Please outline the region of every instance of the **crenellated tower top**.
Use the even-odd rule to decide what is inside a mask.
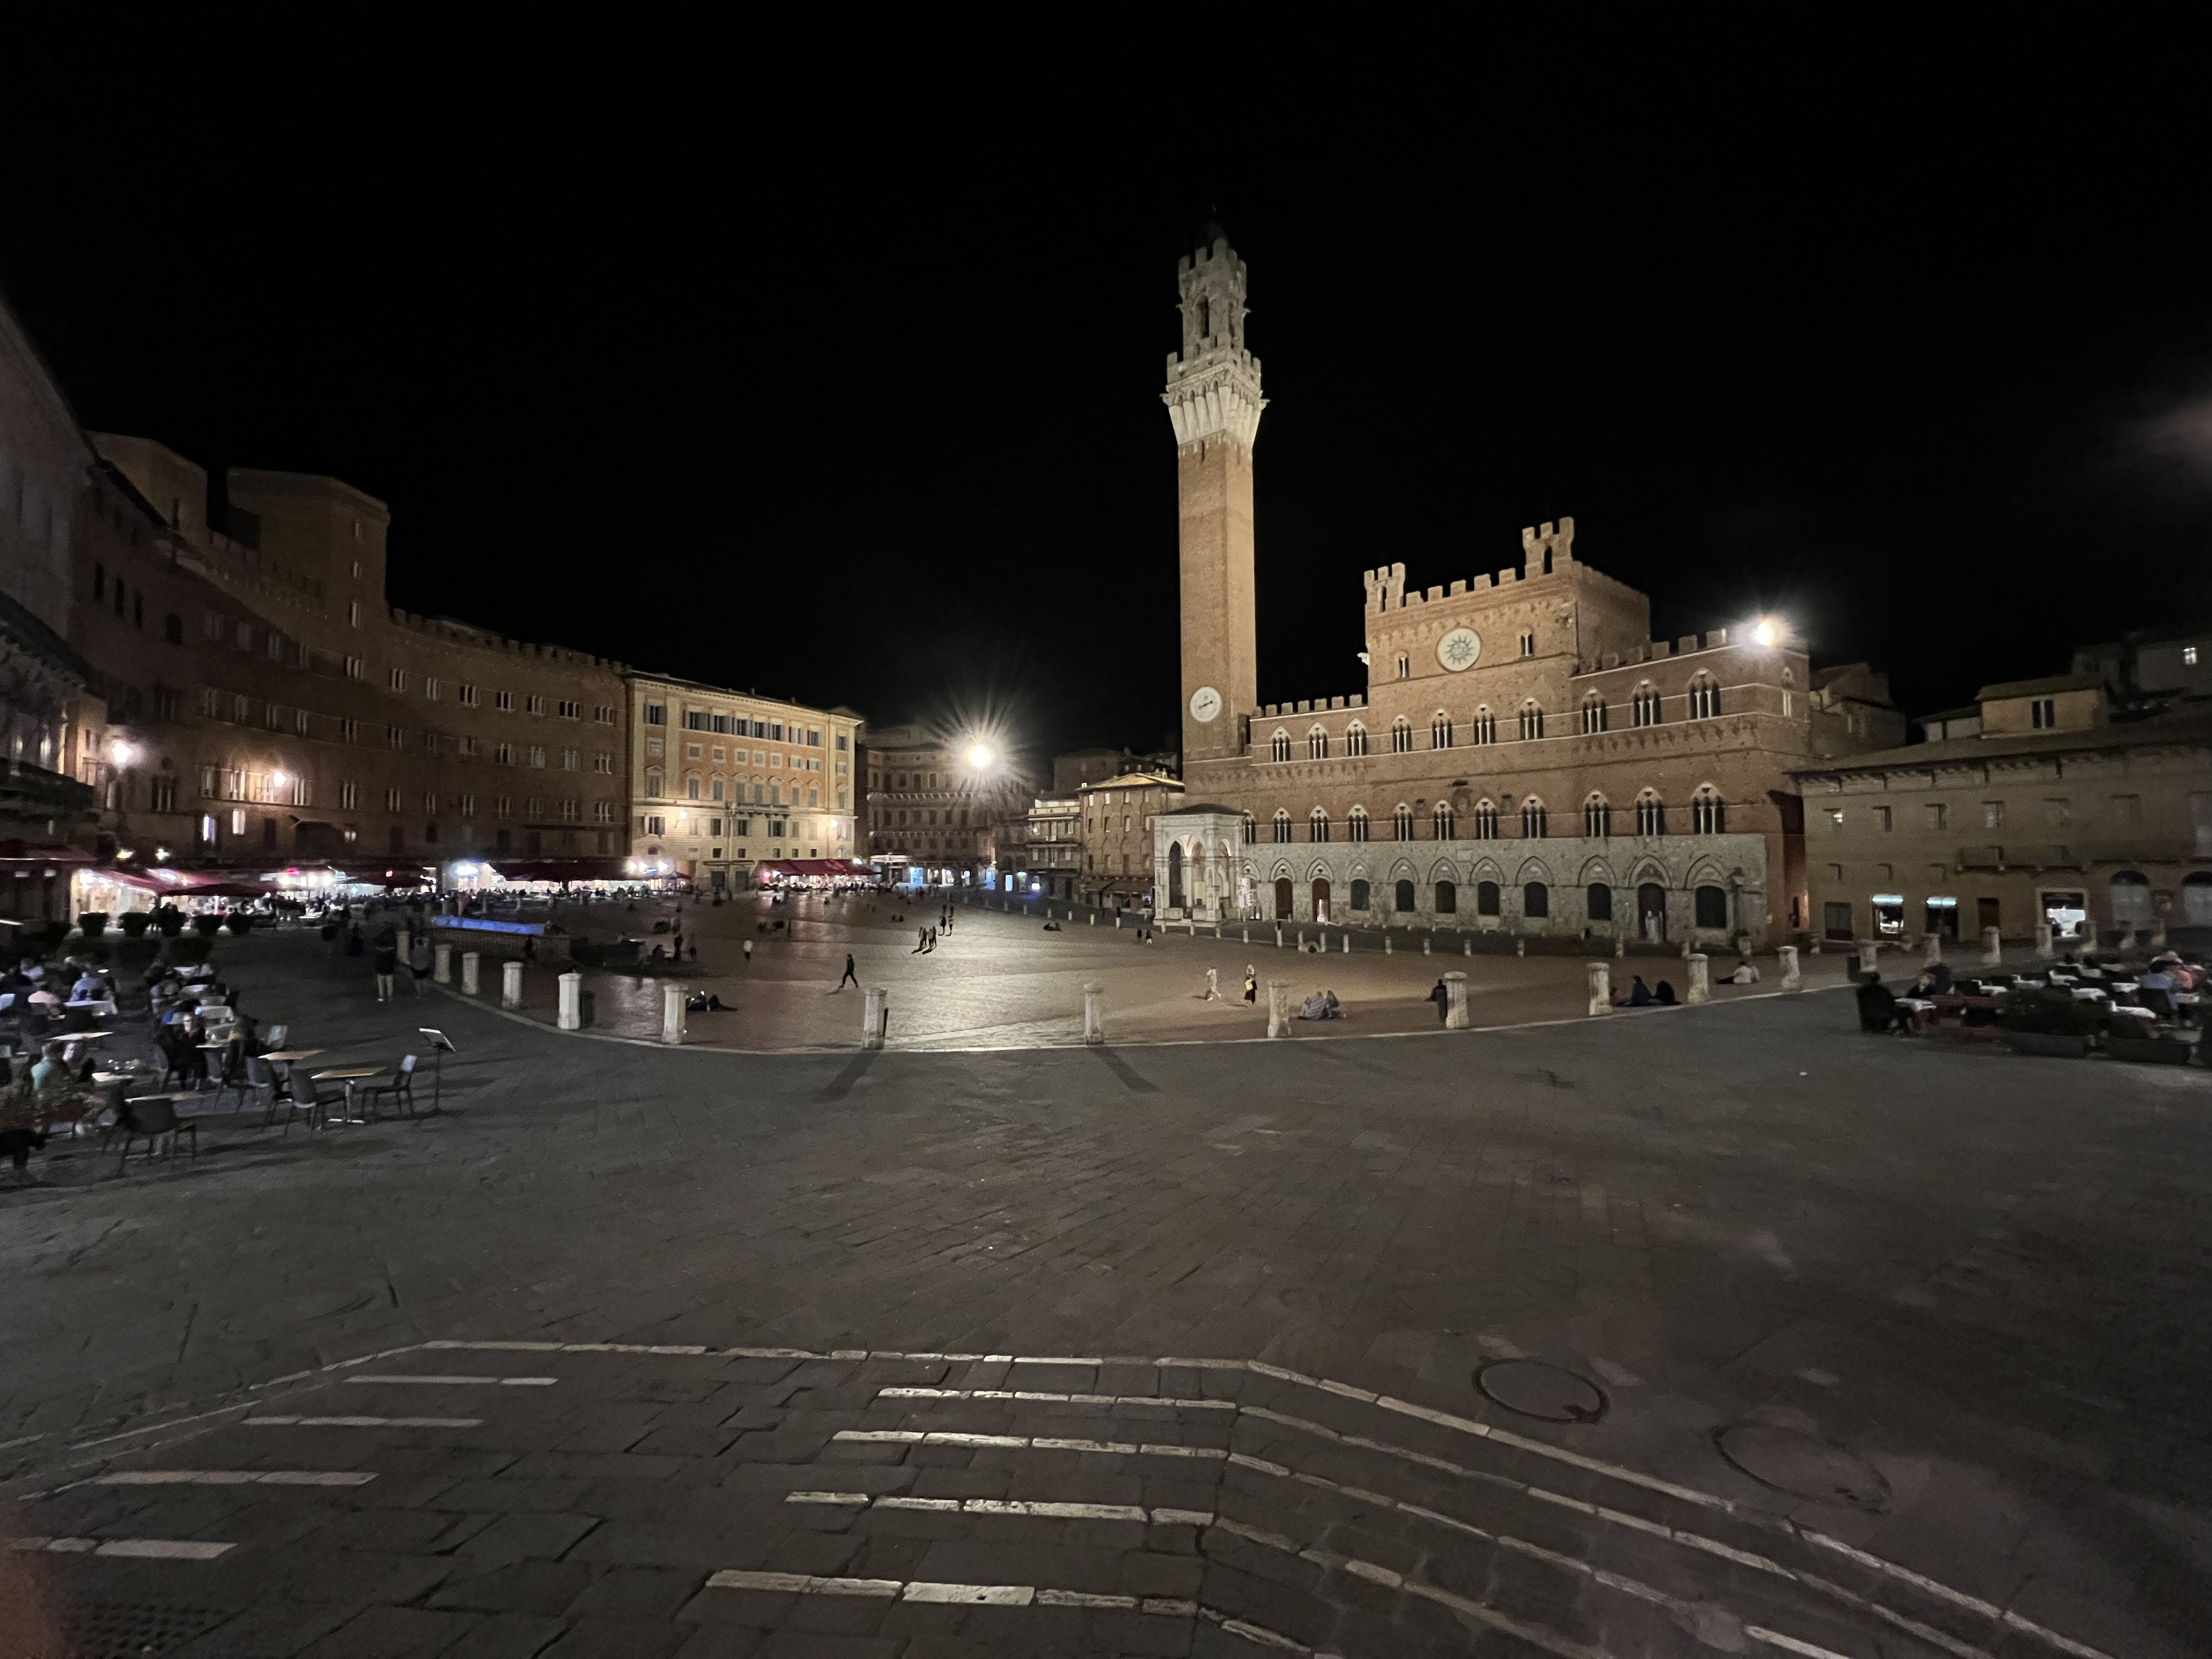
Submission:
[[[1183,347],[1167,357],[1165,402],[1179,448],[1224,436],[1249,450],[1267,399],[1261,394],[1261,363],[1245,347],[1248,270],[1217,226],[1208,226],[1204,246],[1177,262]]]

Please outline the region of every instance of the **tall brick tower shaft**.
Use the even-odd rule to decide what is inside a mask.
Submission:
[[[1183,348],[1168,357],[1164,397],[1178,447],[1182,747],[1186,767],[1243,755],[1256,695],[1253,447],[1262,409],[1261,362],[1245,349],[1247,270],[1217,225],[1206,228],[1202,248],[1177,264]]]

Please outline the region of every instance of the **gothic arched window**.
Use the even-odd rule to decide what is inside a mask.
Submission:
[[[1498,838],[1498,811],[1494,803],[1486,797],[1476,804],[1473,815],[1472,836],[1478,840],[1494,840]]]
[[[1288,762],[1291,757],[1291,738],[1286,731],[1278,730],[1271,738],[1271,759],[1276,762]]]
[[[1716,718],[1721,711],[1719,686],[1708,676],[1700,673],[1692,683],[1689,691],[1689,711],[1691,719]]]
[[[1495,717],[1486,704],[1479,707],[1473,722],[1472,742],[1476,744],[1490,744],[1497,742]]]
[[[1592,838],[1603,838],[1610,836],[1610,806],[1601,794],[1593,793],[1585,802],[1584,811],[1585,822],[1584,835]]]
[[[1692,798],[1693,831],[1698,834],[1719,834],[1725,832],[1725,805],[1718,793],[1710,784],[1699,787]]]
[[[1291,839],[1291,821],[1287,810],[1279,808],[1273,817],[1273,836],[1276,842],[1289,842]]]
[[[1407,753],[1412,750],[1412,731],[1409,721],[1404,716],[1400,716],[1394,722],[1392,729],[1392,753]]]
[[[1632,696],[1632,723],[1638,727],[1656,725],[1660,720],[1660,697],[1656,689],[1648,682],[1638,684]]]
[[[1586,734],[1601,733],[1607,729],[1607,706],[1601,696],[1593,692],[1584,701],[1582,711],[1582,730]]]
[[[1330,821],[1325,807],[1315,806],[1309,815],[1310,841],[1318,843],[1327,842],[1330,838]]]
[[[1431,719],[1431,746],[1437,750],[1452,747],[1454,732],[1453,722],[1448,714],[1440,710]]]
[[[1640,836],[1657,836],[1665,834],[1665,814],[1663,804],[1656,792],[1647,787],[1638,794],[1635,804],[1637,834]]]
[[[1324,759],[1328,757],[1329,743],[1328,735],[1324,728],[1317,725],[1310,731],[1308,737],[1309,757],[1314,759]]]
[[[1413,838],[1413,817],[1411,807],[1401,802],[1393,811],[1393,829],[1394,839],[1402,842],[1411,842]]]
[[[1542,803],[1534,796],[1524,799],[1521,813],[1522,837],[1530,839],[1543,838],[1547,835],[1547,811]]]
[[[1256,842],[1256,822],[1253,814],[1248,811],[1243,815],[1243,841],[1247,843]]]
[[[1432,810],[1432,827],[1434,838],[1440,841],[1455,839],[1455,815],[1449,803],[1439,801]]]
[[[1363,757],[1368,754],[1368,734],[1363,724],[1356,721],[1348,726],[1346,734],[1346,751],[1348,756]]]
[[[1354,805],[1348,812],[1346,821],[1347,840],[1355,842],[1364,842],[1369,840],[1370,817],[1366,809],[1361,805]],[[1356,904],[1354,908],[1365,908]]]
[[[1522,707],[1519,716],[1519,736],[1525,740],[1540,738],[1543,735],[1543,710],[1532,699]]]

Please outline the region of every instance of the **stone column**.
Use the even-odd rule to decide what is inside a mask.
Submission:
[[[1626,951],[1626,942],[1625,936],[1617,936],[1614,940],[1613,957],[1617,959],[1625,959]]]
[[[1086,1045],[1097,1046],[1105,1043],[1103,1015],[1103,985],[1094,981],[1084,984],[1084,1040]]]
[[[573,969],[558,976],[559,998],[558,1028],[564,1030],[580,1030],[581,1016],[580,1006],[582,976],[580,971]]]
[[[1688,956],[1688,986],[1686,1001],[1689,1006],[1706,1004],[1711,999],[1708,957],[1704,952],[1693,952]]]
[[[1526,938],[1516,936],[1515,943],[1516,946],[1515,955],[1518,957],[1526,957]]]
[[[1347,931],[1342,937],[1342,953],[1350,954],[1352,950],[1352,934]]]
[[[1394,954],[1393,937],[1386,927],[1384,933],[1384,944],[1383,948],[1385,956]]]
[[[1267,1036],[1272,1038],[1290,1036],[1289,982],[1279,979],[1267,981],[1268,1012]]]
[[[684,1042],[686,1020],[685,992],[680,984],[667,984],[663,987],[664,1018],[661,1042],[670,1045],[680,1045]]]
[[[1782,989],[1785,992],[1796,992],[1803,989],[1798,951],[1796,947],[1785,945],[1779,948],[1778,953]]]
[[[522,1002],[524,964],[518,959],[502,963],[501,1006],[507,1009],[518,1009]]]
[[[465,951],[461,957],[462,978],[461,988],[464,994],[472,997],[480,994],[480,952]]]
[[[2002,965],[2002,955],[2000,929],[1992,926],[1983,929],[1982,944],[1982,962],[1984,966],[1996,967]]]
[[[1453,969],[1443,975],[1448,998],[1444,1025],[1447,1030],[1469,1030],[1471,1021],[1467,998],[1467,978],[1463,972]]]
[[[1275,947],[1279,950],[1283,947],[1284,940],[1283,928],[1279,921],[1275,926],[1274,931],[1275,936]]]
[[[2054,956],[2052,927],[2047,915],[2039,919],[2035,926],[2033,947],[2035,957],[2040,960],[2048,960]]]
[[[1462,938],[1462,953],[1463,957],[1471,958],[1473,953],[1471,939]]]
[[[1942,961],[1942,939],[1940,933],[1929,933],[1923,941],[1923,963],[1929,966],[1940,964]]]
[[[1587,963],[1588,984],[1588,1016],[1595,1017],[1609,1013],[1612,1006],[1609,961],[1594,960]]]
[[[1306,937],[1304,930],[1299,929],[1297,934],[1297,947],[1303,955],[1306,943]]]
[[[887,1027],[887,994],[884,988],[871,986],[865,990],[863,1004],[863,1024],[860,1046],[865,1050],[879,1050],[884,1047]]]
[[[1432,936],[1425,931],[1422,934],[1422,952],[1425,957],[1432,954]]]
[[[443,985],[452,983],[453,975],[452,970],[453,946],[448,941],[434,943],[433,949],[434,964],[433,974],[434,982]]]

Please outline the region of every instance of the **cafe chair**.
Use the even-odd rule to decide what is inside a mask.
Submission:
[[[412,1078],[419,1060],[417,1055],[410,1053],[404,1056],[397,1066],[392,1083],[362,1091],[368,1103],[370,1116],[374,1117],[376,1099],[380,1097],[388,1096],[403,1114],[410,1118],[415,1115],[412,1090]]]
[[[171,1100],[159,1096],[125,1100],[118,1112],[114,1124],[103,1134],[101,1144],[103,1152],[109,1136],[119,1131],[124,1138],[118,1173],[121,1173],[127,1164],[132,1140],[142,1137],[147,1140],[147,1158],[152,1158],[162,1136],[171,1137],[171,1152],[174,1150],[174,1137],[181,1133],[190,1138],[191,1158],[197,1162],[197,1122],[180,1121]]]

